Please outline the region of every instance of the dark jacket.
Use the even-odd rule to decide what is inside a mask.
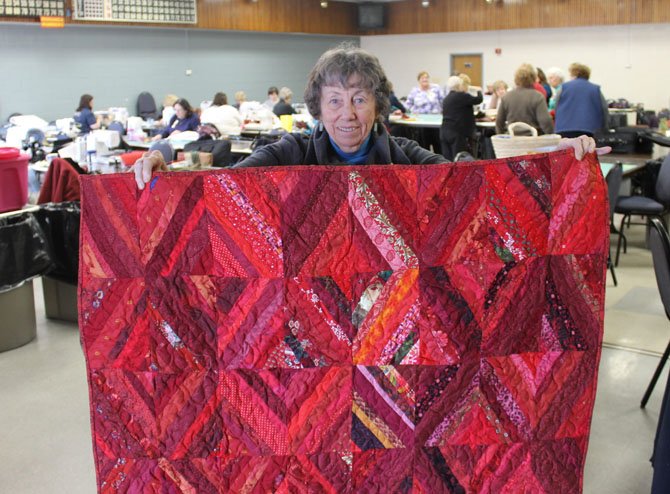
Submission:
[[[239,163],[234,167],[256,167],[286,165],[334,165],[343,164],[330,142],[329,136],[325,130],[316,129],[311,137],[296,133],[286,134],[281,140],[258,149],[251,155]],[[417,142],[401,137],[390,137],[383,125],[377,125],[378,129],[373,136],[374,141],[367,159],[367,164],[432,164],[449,162],[443,157],[421,148]]]
[[[162,137],[167,137],[176,130],[183,132],[186,131],[196,131],[200,123],[199,117],[195,114],[190,115],[181,120],[178,120],[176,114],[172,117],[167,127],[165,127],[161,132]]]
[[[403,113],[407,113],[407,110],[400,100],[397,97],[394,92],[390,92],[389,99],[391,106],[391,111],[395,110],[396,109],[400,110]]]
[[[594,84],[583,78],[577,78],[563,84],[561,90],[556,99],[556,120],[555,124],[556,132],[572,131],[593,133],[605,128],[608,122],[607,113],[608,115],[607,105],[599,86]]]
[[[468,93],[459,91],[450,91],[443,101],[443,116],[442,127],[447,134],[454,134],[466,137],[471,137],[476,130],[473,106],[482,102],[484,99],[480,90],[475,97]]]
[[[273,112],[278,116],[295,114],[297,113],[291,105],[287,103],[283,100],[278,101],[273,108]]]

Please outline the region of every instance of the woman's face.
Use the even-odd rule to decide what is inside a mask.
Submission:
[[[343,151],[350,153],[358,150],[371,132],[376,118],[376,104],[374,94],[368,90],[358,87],[356,79],[348,81],[348,89],[340,86],[322,86],[320,107],[321,113],[321,120],[328,134]]]
[[[176,103],[173,107],[177,116],[177,118],[181,120],[185,118],[187,113],[186,111],[180,104]]]
[[[503,86],[496,88],[495,92],[499,99],[500,98],[501,98],[506,94],[507,90],[508,89]]]
[[[561,83],[561,82],[560,78],[556,75],[551,74],[553,75],[548,76],[548,81],[551,87],[555,88],[559,86]]]
[[[426,90],[430,88],[430,78],[428,75],[424,74],[419,78],[419,83],[420,87],[422,90]]]

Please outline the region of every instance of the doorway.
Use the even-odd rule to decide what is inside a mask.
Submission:
[[[451,55],[451,74],[456,75],[462,73],[466,74],[470,77],[472,85],[483,87],[482,80],[483,82],[482,65],[482,53],[478,54],[455,54]]]

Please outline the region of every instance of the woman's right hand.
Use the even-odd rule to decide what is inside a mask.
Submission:
[[[150,182],[151,180],[152,173],[156,171],[168,171],[168,169],[161,151],[154,150],[146,153],[134,163],[134,170],[136,182],[139,189],[143,190],[146,184]]]

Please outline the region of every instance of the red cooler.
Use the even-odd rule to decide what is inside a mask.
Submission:
[[[0,212],[21,209],[27,203],[28,197],[28,165],[30,158],[28,154],[21,153],[18,149],[10,147],[0,147]]]

